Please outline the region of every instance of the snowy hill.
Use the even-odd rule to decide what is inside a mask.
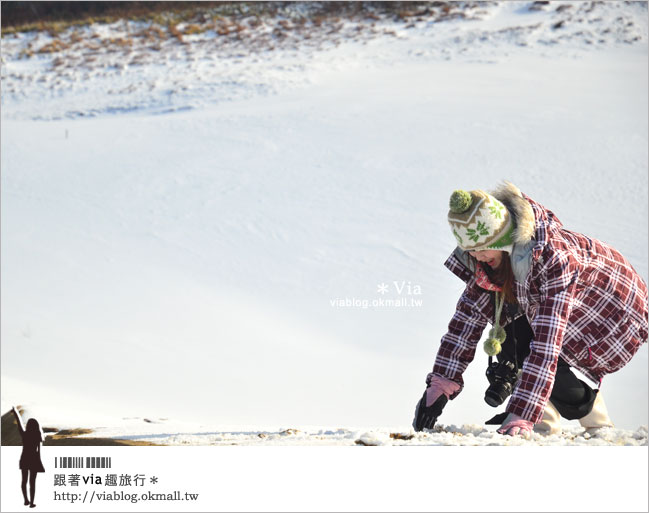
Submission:
[[[331,8],[305,2],[281,4],[274,16],[263,15],[244,5],[241,15],[229,17],[206,12],[190,22],[155,22],[129,21],[70,28],[57,33],[40,32],[18,33],[2,37],[3,118],[55,119],[83,117],[143,110],[153,114],[195,109],[239,99],[270,95],[290,89],[314,84],[337,71],[361,72],[391,66],[397,61],[426,62],[456,60],[497,64],[512,56],[576,57],[614,47],[626,51],[647,45],[647,2],[434,2],[392,12],[375,5],[351,7],[330,12]]]
[[[445,219],[448,195],[454,188],[490,188],[505,178],[554,211],[565,226],[616,246],[647,281],[647,2],[460,2],[395,17],[374,9],[316,17],[318,5],[293,4],[271,16],[212,17],[171,26],[132,21],[72,28],[53,35],[40,31],[2,36],[2,412],[15,403],[27,404],[43,425],[102,428],[111,436],[168,435],[167,442],[191,432],[227,433],[231,426],[253,426],[253,433],[281,433],[280,427],[321,426],[346,442],[406,432],[463,284],[441,266],[454,245]],[[602,441],[647,445],[647,347],[624,370],[605,379],[601,389],[618,430]],[[454,433],[495,444],[503,438],[479,427],[496,412],[484,403],[486,356],[479,353],[467,373],[465,391],[447,407],[440,421]],[[586,443],[575,423],[568,423],[559,444]],[[157,432],[122,418],[170,419]],[[412,443],[447,443],[431,434],[418,436]],[[187,443],[205,443],[207,439],[186,437]]]

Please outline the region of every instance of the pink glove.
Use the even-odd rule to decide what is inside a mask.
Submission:
[[[502,425],[497,431],[498,433],[503,434],[512,435],[510,436],[520,435],[527,439],[531,438],[534,424],[530,421],[524,419],[514,414],[510,414]]]
[[[460,385],[446,378],[437,375],[429,374],[427,378],[428,387],[426,391],[426,405],[427,407],[431,405],[443,394],[448,398],[455,393],[461,388]]]

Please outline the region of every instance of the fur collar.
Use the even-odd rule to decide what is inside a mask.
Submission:
[[[513,236],[514,243],[518,245],[524,245],[530,242],[534,236],[536,230],[534,213],[531,205],[523,196],[521,192],[516,186],[509,182],[505,181],[490,193],[496,198],[502,202],[513,217],[515,228]]]

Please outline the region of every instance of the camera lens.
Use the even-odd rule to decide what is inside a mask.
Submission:
[[[509,395],[510,395],[511,391],[506,389],[506,387],[495,385],[496,386],[491,386],[486,390],[484,399],[487,404],[493,407],[496,407],[502,404]]]

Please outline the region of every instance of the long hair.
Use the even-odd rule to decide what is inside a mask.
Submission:
[[[30,418],[27,422],[25,430],[25,440],[35,444],[42,442],[42,437],[40,427],[38,421],[34,418]]]
[[[505,253],[502,258],[500,266],[495,269],[493,269],[485,263],[479,261],[467,254],[467,255],[472,262],[474,270],[479,265],[481,266],[491,281],[493,283],[502,287],[505,303],[516,304],[517,300],[514,289],[515,277],[513,271],[509,254]]]
[[[511,261],[508,253],[505,253],[502,258],[500,266],[495,269],[491,269],[489,265],[483,264],[483,268],[492,282],[503,287],[502,288],[505,302],[513,304],[517,303],[514,287],[515,278],[511,264]]]

